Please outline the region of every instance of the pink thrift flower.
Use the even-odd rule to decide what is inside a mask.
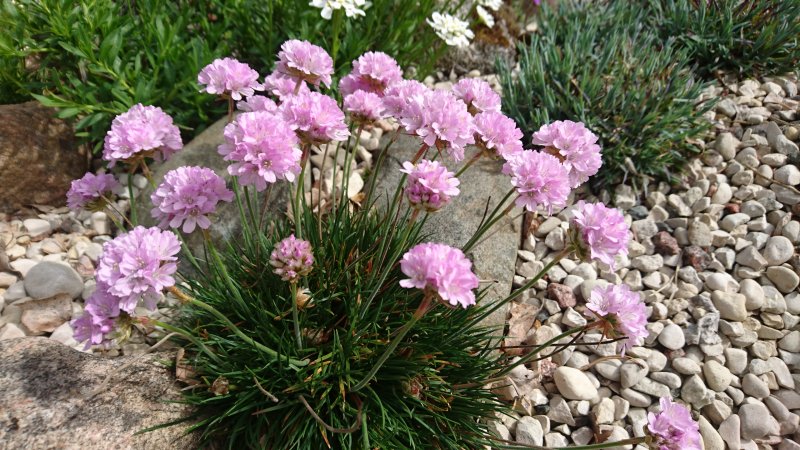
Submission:
[[[462,79],[453,86],[453,93],[467,105],[470,113],[474,115],[483,112],[492,111],[500,113],[501,103],[500,96],[496,93],[486,81],[476,78],[471,79]]]
[[[144,306],[151,311],[155,309],[156,303],[160,298],[162,290],[175,284],[173,276],[177,269],[177,255],[181,247],[178,238],[170,231],[163,231],[156,228],[145,228],[139,225],[129,232],[120,235],[111,241],[105,243],[96,271],[97,284],[104,283],[108,288],[108,293],[118,299],[120,309],[132,315],[140,300],[144,302]]]
[[[412,248],[405,254],[400,262],[402,272],[410,278],[399,281],[403,288],[412,288],[423,289],[437,294],[441,300],[453,306],[461,305],[464,309],[476,303],[474,293],[471,291],[479,286],[479,281],[477,277],[472,271],[472,264],[460,250],[443,244],[433,243],[422,243]]]
[[[104,203],[101,198],[118,191],[121,187],[113,175],[109,174],[102,174],[98,175],[88,172],[81,178],[71,182],[71,186],[67,194],[67,204],[72,209],[79,209],[89,206],[92,210],[99,206],[101,209]]]
[[[594,288],[586,305],[588,310],[587,316],[598,318],[601,322],[604,336],[612,338],[622,337],[626,338],[620,344],[622,354],[634,346],[642,344],[649,333],[646,328],[647,321],[646,308],[638,293],[632,292],[627,285],[617,285],[599,286]]]
[[[93,345],[109,346],[111,340],[110,335],[115,331],[117,319],[120,314],[120,300],[108,292],[108,286],[99,281],[94,292],[86,301],[83,315],[71,321],[70,325],[73,329],[75,341],[86,342],[84,350],[88,350]]]
[[[222,59],[217,59],[202,69],[198,76],[198,83],[205,86],[201,91],[216,95],[228,95],[234,100],[240,100],[244,97],[252,96],[256,90],[263,90],[263,86],[258,83],[259,74],[248,65],[232,58],[226,58]]]
[[[602,262],[613,269],[615,265],[615,256],[620,255],[627,255],[630,235],[628,227],[621,212],[615,208],[609,208],[601,203],[587,203],[581,200],[576,205],[572,212],[570,236],[579,256],[585,260],[590,258]]]
[[[391,85],[385,90],[383,99],[386,110],[388,114],[396,118],[407,116],[406,109],[414,102],[422,101],[422,99],[429,90],[425,85],[418,81],[414,80],[402,80]]]
[[[456,161],[461,161],[464,157],[465,146],[475,143],[473,119],[465,104],[449,92],[441,90],[426,91],[423,96],[412,99],[403,112],[400,118],[400,122],[408,132],[420,136],[425,144],[444,151]]]
[[[523,134],[512,119],[499,112],[491,111],[486,111],[473,116],[476,130],[475,140],[477,146],[483,150],[497,155],[507,160],[523,151],[522,140]]]
[[[437,162],[423,159],[415,165],[408,161],[404,162],[402,172],[408,174],[407,184],[405,189],[405,193],[411,205],[415,208],[430,212],[437,211],[446,205],[452,197],[457,195],[461,192],[457,187],[460,182],[446,167]]]
[[[530,211],[535,211],[542,206],[551,215],[554,208],[561,208],[565,206],[570,192],[569,180],[567,171],[554,156],[541,152],[525,150],[507,161],[505,169],[512,177],[511,181],[519,196],[516,200],[517,205],[522,206]]]
[[[386,117],[383,101],[377,94],[360,90],[358,90],[353,93],[346,96],[344,100],[344,108],[351,116],[354,122],[361,124],[369,124]]]
[[[690,412],[686,407],[667,398],[662,397],[660,401],[661,413],[648,413],[648,433],[655,439],[654,446],[659,450],[702,450],[699,428],[699,424],[693,420]]]
[[[264,85],[266,92],[274,96],[281,101],[288,97],[296,95],[295,90],[298,94],[310,92],[308,86],[304,81],[300,81],[299,87],[297,80],[277,71],[274,71],[265,78]]]
[[[344,120],[345,116],[334,99],[330,97],[317,92],[310,92],[286,98],[278,109],[287,124],[292,128],[303,143],[311,145],[317,145],[335,141],[345,141],[350,133]]]
[[[118,161],[126,161],[136,156],[152,157],[158,160],[164,160],[181,149],[183,145],[178,127],[174,125],[171,117],[160,108],[138,104],[126,112],[115,117],[105,139],[103,157],[109,163],[109,167],[113,167]]]
[[[541,127],[537,132],[533,133],[532,140],[533,145],[545,146],[545,151],[554,155],[561,161],[569,171],[571,188],[577,187],[584,182],[591,176],[597,173],[602,163],[600,147],[596,144],[598,137],[586,128],[582,122],[562,121],[557,121]]]
[[[262,191],[270,184],[282,179],[292,182],[301,169],[299,164],[302,153],[299,147],[299,141],[294,131],[279,115],[267,112],[251,112],[241,114],[231,123],[226,126],[224,132],[225,143],[219,146],[218,150],[225,160],[233,162],[228,168],[228,173],[238,177],[238,182],[242,185],[254,185],[257,191]]]
[[[279,276],[285,281],[296,282],[300,277],[308,275],[313,268],[314,258],[310,242],[300,239],[296,239],[293,234],[277,243],[270,257],[269,263],[274,267],[274,273]]]
[[[154,218],[160,220],[159,227],[164,228],[171,227],[176,228],[182,225],[183,233],[192,233],[197,225],[202,229],[208,229],[211,224],[208,215],[213,214],[219,201],[231,202],[234,193],[226,188],[225,181],[212,170],[207,168],[194,166],[183,166],[165,173],[164,180],[152,194],[151,199],[154,206],[151,213]]]
[[[288,40],[281,45],[281,50],[278,54],[279,58],[276,65],[276,71],[295,79],[304,81],[318,87],[321,82],[330,88],[331,82],[331,76],[333,72],[333,61],[326,51],[320,47],[306,41],[294,40]]]
[[[237,107],[240,111],[249,112],[265,111],[268,112],[275,112],[278,107],[274,101],[265,96],[259,95],[255,95],[248,97],[244,100],[237,103]]]
[[[353,62],[353,70],[339,82],[339,89],[343,96],[346,96],[360,90],[371,92],[382,95],[389,86],[402,80],[402,71],[395,59],[382,52],[366,52]]]

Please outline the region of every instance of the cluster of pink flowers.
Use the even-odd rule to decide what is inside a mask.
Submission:
[[[387,54],[380,52],[366,52],[353,62],[353,69],[350,74],[342,78],[339,84],[339,89],[342,95],[346,96],[360,90],[375,93],[379,95],[383,95],[386,89],[390,86],[402,80],[402,71],[396,61]]]
[[[350,134],[347,127],[344,114],[334,99],[326,95],[315,92],[310,92],[286,98],[279,108],[279,112],[287,124],[292,128],[303,143],[317,145],[335,141],[345,141]]]
[[[218,150],[225,160],[233,162],[228,167],[228,172],[232,175],[239,177],[238,182],[242,185],[253,185],[259,191],[264,190],[268,183],[274,183],[281,178],[292,182],[300,171],[299,163],[302,153],[299,147],[299,140],[289,124],[276,114],[265,112],[242,113],[236,120],[225,127],[224,133],[225,143],[219,146]]]
[[[649,333],[646,328],[647,321],[646,308],[638,293],[632,291],[626,284],[617,285],[599,286],[594,288],[587,303],[587,316],[593,316],[599,319],[603,329],[604,336],[615,338],[620,337],[627,338],[622,341],[620,346],[622,354],[634,346],[642,344]]]
[[[274,273],[281,277],[282,280],[294,283],[301,277],[309,274],[313,268],[314,258],[310,242],[301,239],[297,239],[293,234],[277,243],[270,257],[270,265],[274,267]]]
[[[470,113],[474,115],[483,112],[493,111],[494,112],[500,112],[501,104],[500,96],[496,93],[486,81],[476,78],[472,79],[462,79],[453,86],[453,93],[466,104]]]
[[[276,64],[276,71],[296,80],[297,84],[303,81],[318,87],[322,83],[330,88],[333,71],[333,63],[332,59],[325,50],[306,41],[294,40],[288,40],[281,45],[281,50],[278,54],[278,60]]]
[[[158,107],[137,104],[124,113],[116,116],[105,138],[103,158],[109,162],[109,167],[113,167],[118,161],[125,161],[137,156],[153,157],[157,160],[164,160],[181,149],[183,145],[179,130],[173,123],[173,119]]]
[[[278,107],[276,103],[268,97],[260,95],[255,95],[248,97],[244,100],[237,103],[237,109],[246,112],[256,112],[260,111],[269,112],[273,112],[277,111]]]
[[[416,164],[407,161],[403,163],[403,168],[401,172],[408,174],[408,178],[405,193],[411,205],[415,208],[430,212],[439,210],[447,204],[452,197],[459,194],[458,186],[460,182],[447,168],[438,162],[423,159]]]
[[[94,208],[102,205],[102,198],[119,190],[121,186],[114,176],[110,174],[102,174],[96,175],[89,172],[79,179],[71,182],[71,186],[67,194],[67,204],[72,209],[78,209],[86,207]]]
[[[525,208],[530,211],[536,211],[540,206],[551,213],[554,208],[561,208],[565,206],[570,192],[568,177],[566,169],[554,156],[541,152],[529,150],[525,150],[510,159],[505,165],[504,169],[511,177],[511,181],[518,194],[516,204]]]
[[[690,411],[686,407],[667,398],[660,398],[661,411],[657,413],[648,412],[648,430],[650,435],[654,440],[653,445],[659,450],[702,450],[699,428],[699,424],[692,419]]]
[[[298,82],[297,80],[277,71],[275,71],[268,75],[265,79],[264,85],[266,92],[281,100],[287,97],[302,93],[306,93],[310,91],[307,84],[303,81]]]
[[[384,92],[383,102],[387,113],[392,116],[398,118],[403,116],[405,111],[412,103],[421,102],[424,96],[429,90],[425,85],[418,81],[414,80],[402,80],[388,87]],[[404,115],[409,116],[408,112]]]
[[[212,170],[207,168],[194,166],[183,166],[165,173],[164,180],[152,194],[151,199],[154,206],[151,212],[154,218],[160,220],[159,226],[163,228],[171,227],[176,228],[182,225],[183,232],[190,233],[198,226],[202,229],[208,229],[212,223],[207,216],[214,213],[218,202],[222,201],[229,202],[233,199],[233,192],[226,188],[225,181]]]
[[[226,95],[235,100],[240,100],[244,97],[249,97],[254,95],[254,91],[259,91],[265,88],[257,82],[259,74],[248,65],[232,58],[225,58],[223,59],[217,59],[202,69],[198,76],[198,83],[205,86],[201,91],[216,95]]]
[[[476,303],[474,293],[471,291],[479,286],[479,281],[477,277],[472,271],[472,264],[460,250],[444,244],[434,243],[423,243],[415,246],[405,253],[400,263],[402,272],[410,278],[399,281],[402,287],[422,289],[435,294],[443,301],[453,306],[461,305],[464,309]]]
[[[568,170],[571,187],[577,187],[584,182],[591,176],[597,173],[602,163],[600,148],[596,143],[599,138],[586,128],[584,123],[568,121],[557,121],[543,126],[533,134],[532,140],[533,144],[545,147],[544,151],[552,154],[559,158]]]
[[[348,95],[344,99],[344,109],[348,112],[355,123],[364,124],[369,124],[386,117],[384,104],[380,96],[376,93],[358,90],[353,93]]]
[[[148,310],[154,310],[163,290],[176,284],[173,275],[177,269],[177,254],[180,250],[180,244],[177,238],[172,232],[138,226],[129,232],[120,235],[113,240],[106,243],[96,271],[97,287],[92,296],[87,300],[84,314],[71,322],[78,342],[87,341],[87,349],[92,345],[107,344],[110,340],[109,335],[113,332],[121,312],[132,314],[141,301]]]
[[[445,151],[452,158],[456,161],[461,161],[464,157],[464,152],[467,145],[475,143],[473,118],[467,109],[466,104],[450,92],[441,90],[428,90],[419,96],[412,97],[400,114],[399,120],[407,132],[418,135],[426,145]]]
[[[484,151],[497,155],[508,161],[523,152],[522,138],[523,134],[514,121],[503,114],[495,111],[480,112],[474,117],[476,145]]]
[[[613,269],[615,265],[615,256],[620,255],[627,255],[630,236],[629,230],[622,213],[617,208],[609,208],[601,203],[590,203],[579,201],[572,212],[570,236],[576,252],[582,259],[592,259],[602,262]]]

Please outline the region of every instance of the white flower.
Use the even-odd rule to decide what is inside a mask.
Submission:
[[[330,20],[334,10],[344,9],[346,17],[365,16],[365,10],[371,6],[371,2],[364,0],[312,0],[310,6],[322,9],[321,16],[325,19]]]
[[[495,22],[494,18],[486,9],[479,5],[476,9],[477,13],[481,20],[485,23],[487,27],[491,28],[494,26]]]
[[[494,11],[496,11],[500,9],[502,5],[502,0],[478,0],[479,8],[481,7],[479,6],[484,6]]]
[[[430,26],[434,29],[435,33],[449,45],[460,47],[465,47],[469,45],[470,41],[474,36],[473,32],[469,28],[469,24],[449,14],[442,14],[434,11],[430,20],[426,20]]]

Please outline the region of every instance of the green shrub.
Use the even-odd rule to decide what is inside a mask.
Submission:
[[[703,1],[671,0],[650,0],[649,4],[654,9],[650,15],[653,25],[659,29],[664,38],[674,38],[679,46],[686,49],[695,64],[699,74],[712,79],[718,69],[750,77],[761,75],[780,74],[796,70],[800,61],[800,0],[764,1],[723,0]]]
[[[685,52],[676,48],[671,41],[662,42],[657,34],[650,31],[643,10],[627,2],[593,3],[561,2],[557,8],[544,5],[540,19],[540,31],[531,37],[530,44],[520,44],[519,75],[513,77],[511,67],[500,65],[499,69],[504,95],[504,111],[517,121],[528,139],[541,125],[557,120],[581,121],[600,138],[604,163],[595,183],[614,182],[625,176],[643,175],[669,179],[697,149],[686,141],[708,127],[707,121],[700,116],[710,105],[696,106],[695,102],[704,86],[693,78]]]

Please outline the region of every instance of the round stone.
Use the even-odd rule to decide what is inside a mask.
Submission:
[[[677,325],[673,323],[669,323],[664,327],[663,331],[659,334],[658,339],[659,343],[668,349],[675,350],[682,348],[685,344],[685,337],[681,328]]]
[[[773,175],[775,180],[780,182],[794,186],[800,184],[800,170],[795,166],[791,164],[787,164],[775,170]]]
[[[766,259],[768,266],[774,266],[782,264],[790,259],[794,252],[794,246],[788,238],[783,236],[774,236],[769,238],[763,251],[762,252],[762,256]]]
[[[51,297],[57,294],[69,294],[73,299],[78,297],[82,293],[84,285],[82,279],[78,273],[68,265],[55,262],[43,261],[32,267],[28,272],[24,280],[24,287],[29,296],[35,299],[42,299]]]
[[[793,291],[800,283],[800,276],[793,270],[784,266],[774,266],[768,268],[766,272],[767,278],[774,283],[775,287],[782,293],[788,293]]]
[[[763,289],[759,283],[752,279],[743,279],[740,284],[739,293],[745,296],[746,301],[745,306],[747,310],[752,310],[759,309],[764,304],[765,296]]]
[[[554,380],[559,391],[564,397],[570,400],[590,400],[597,396],[597,390],[587,375],[583,372],[574,368],[564,366],[557,368],[553,375]]]
[[[720,392],[724,391],[731,383],[733,376],[730,370],[715,360],[710,360],[703,365],[703,372],[708,386],[715,391]]]

